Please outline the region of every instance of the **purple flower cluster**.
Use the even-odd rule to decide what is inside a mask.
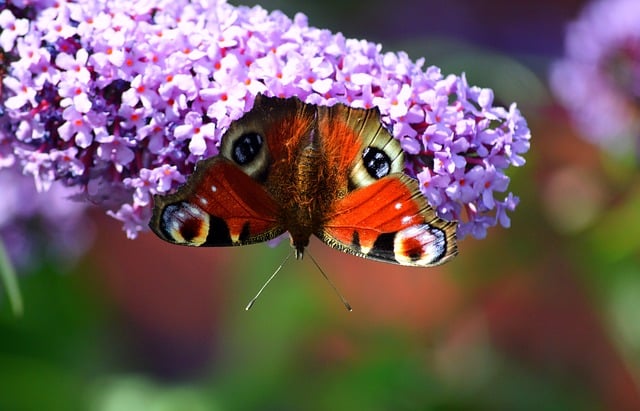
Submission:
[[[615,152],[629,152],[634,143],[640,147],[640,117],[639,113],[640,89],[640,2],[636,0],[598,0],[586,5],[578,19],[568,26],[565,40],[566,56],[552,67],[550,79],[553,90],[558,99],[567,109],[572,119],[584,137]]]
[[[464,77],[442,75],[438,67],[423,68],[424,60],[412,62],[405,53],[381,52],[381,46],[308,26],[306,16],[299,14],[292,19],[277,11],[270,13],[259,7],[236,7],[221,1],[154,0],[138,2],[114,0],[56,1],[26,7],[10,6],[1,11],[2,42],[7,58],[2,107],[8,117],[0,123],[0,164],[18,164],[26,174],[34,176],[38,189],[46,189],[56,179],[81,188],[85,199],[106,206],[112,215],[123,222],[129,238],[146,228],[150,215],[152,194],[166,193],[185,181],[199,159],[217,154],[219,141],[229,125],[252,107],[256,94],[285,97],[296,96],[309,103],[328,105],[340,102],[356,107],[378,107],[386,124],[407,152],[407,172],[419,179],[424,195],[443,218],[460,221],[458,236],[485,237],[487,228],[498,224],[509,226],[508,212],[513,210],[519,200],[510,193],[495,197],[507,191],[509,180],[504,171],[510,166],[522,166],[531,134],[515,105],[508,108],[494,106],[492,90],[469,86]]]

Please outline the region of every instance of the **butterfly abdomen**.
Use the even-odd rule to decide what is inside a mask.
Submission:
[[[289,180],[291,190],[286,190],[288,197],[283,199],[283,225],[288,228],[294,248],[301,252],[308,245],[310,236],[323,226],[326,212],[335,197],[335,184],[332,184],[332,177],[322,165],[323,163],[322,153],[311,143],[300,152]]]

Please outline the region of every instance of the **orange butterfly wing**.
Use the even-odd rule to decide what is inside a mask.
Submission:
[[[154,210],[149,226],[160,238],[175,244],[191,246],[232,246],[250,244],[270,240],[289,229],[283,216],[282,198],[290,197],[290,193],[281,193],[281,181],[290,181],[296,161],[296,155],[309,137],[315,117],[314,106],[303,104],[299,99],[285,99],[269,98],[258,95],[254,107],[241,118],[233,122],[221,140],[219,155],[199,161],[194,172],[183,186],[170,195],[154,195]]]
[[[444,263],[458,253],[455,239],[456,223],[443,220],[438,217],[420,192],[417,181],[403,173],[404,165],[403,153],[399,143],[381,124],[379,113],[376,109],[368,110],[355,109],[342,105],[330,107],[319,107],[318,126],[329,169],[340,169],[344,194],[338,197],[327,213],[323,227],[316,235],[329,245],[342,251],[369,259],[410,266],[430,266]]]
[[[187,183],[174,194],[154,197],[155,206],[150,226],[156,234],[167,241],[177,244],[193,246],[225,246],[251,244],[268,240],[282,234],[285,230],[277,221],[277,204],[269,194],[258,183],[229,161],[222,157],[215,157],[199,163],[196,170]]]
[[[439,219],[427,204],[418,189],[417,182],[406,175],[396,175],[387,176],[368,186],[354,190],[336,204],[333,214],[329,218],[320,237],[327,244],[348,253],[375,260],[413,266],[430,266],[444,263],[457,254],[455,235],[456,223]]]
[[[446,262],[457,253],[455,238],[456,223],[439,219],[419,191],[418,182],[403,173],[404,161],[401,146],[383,126],[377,109],[356,109],[340,104],[330,107],[305,104],[296,98],[282,99],[257,96],[254,107],[240,119],[233,122],[221,140],[220,155],[199,162],[193,175],[174,194],[153,197],[155,203],[150,228],[164,240],[177,244],[195,246],[221,246],[249,244],[269,240],[288,230],[297,256],[301,257],[311,235],[315,234],[330,246],[358,256],[391,263],[414,266],[430,266]]]

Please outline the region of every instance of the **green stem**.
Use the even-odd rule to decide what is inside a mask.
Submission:
[[[15,316],[22,316],[23,312],[23,303],[21,293],[18,285],[16,273],[10,261],[3,242],[0,238],[0,275],[2,284],[5,286],[11,307]]]

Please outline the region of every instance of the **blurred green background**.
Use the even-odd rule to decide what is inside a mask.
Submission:
[[[0,301],[0,410],[17,410],[473,410],[640,410],[640,320],[640,186],[636,164],[610,156],[578,137],[545,85],[549,64],[563,54],[564,24],[576,16],[584,2],[576,0],[337,1],[262,1],[264,8],[307,13],[311,25],[382,43],[386,51],[406,50],[412,58],[426,57],[426,64],[440,66],[446,74],[466,72],[470,84],[493,88],[500,102],[517,101],[534,135],[526,166],[511,172],[511,191],[522,198],[508,230],[492,228],[486,240],[462,240],[459,258],[444,267],[428,270],[400,268],[349,257],[312,240],[310,250],[355,309],[349,314],[309,260],[288,263],[249,313],[243,310],[246,303],[287,254],[287,243],[274,249],[261,245],[232,249],[191,250],[168,245],[148,233],[133,241],[127,240],[118,223],[97,210],[90,211],[97,239],[88,254],[73,266],[49,260],[38,261],[29,272],[19,275],[26,311],[21,318],[14,316],[4,295]]]

